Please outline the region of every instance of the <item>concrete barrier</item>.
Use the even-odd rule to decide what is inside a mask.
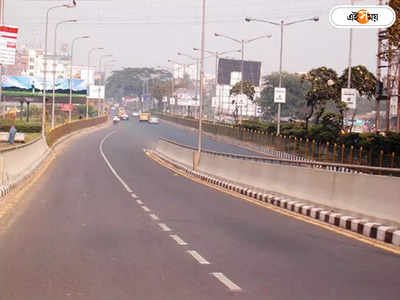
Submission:
[[[41,138],[39,138],[25,145],[18,146],[15,148],[7,149],[0,151],[0,156],[3,163],[3,168],[2,175],[2,185],[12,185],[18,181],[33,169],[40,163],[42,159],[49,150],[49,148],[45,140]]]
[[[226,157],[210,153],[201,153],[198,171],[213,175],[234,182],[264,190],[280,193],[290,197],[297,198],[338,209],[352,212],[400,224],[400,196],[398,192],[400,185],[400,177],[395,177],[361,174],[330,172],[326,170],[257,162],[239,158],[239,156]],[[160,141],[156,150],[165,156],[187,166],[192,166],[194,148],[184,147],[164,141]]]

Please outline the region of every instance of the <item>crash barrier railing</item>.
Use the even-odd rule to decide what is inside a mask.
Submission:
[[[319,169],[323,169],[329,171],[339,172],[346,173],[359,173],[381,175],[400,176],[400,169],[394,168],[385,168],[366,166],[362,166],[346,164],[337,164],[325,162],[310,161],[280,158],[245,155],[212,151],[203,149],[202,150],[203,153],[207,153],[216,156],[226,157],[244,160],[290,166],[312,168]],[[187,145],[180,144],[174,141],[162,138],[159,139],[171,144],[184,148],[196,151],[198,149]]]
[[[49,146],[51,146],[60,138],[66,135],[75,131],[93,126],[106,122],[108,120],[108,116],[103,116],[101,117],[78,120],[63,124],[60,125],[51,130],[50,131],[47,137],[47,142]]]
[[[397,191],[400,185],[400,178],[392,176],[377,176],[366,174],[331,172],[324,170],[332,166],[328,163],[320,163],[322,164],[298,162],[288,160],[255,156],[241,155],[211,151],[203,151],[198,158],[196,147],[191,147],[163,139],[158,142],[155,153],[174,163],[183,164],[189,169],[196,165],[195,170],[203,174],[226,180],[234,184],[254,190],[281,194],[302,201],[325,205],[327,210],[334,209],[341,209],[343,213],[352,212],[352,216],[360,218],[371,216],[368,220],[376,222],[382,222],[389,219],[391,225],[400,221],[400,196]],[[362,166],[360,170],[364,173],[372,167]],[[399,170],[387,170],[391,172]]]
[[[203,130],[208,133],[232,138],[244,143],[250,143],[256,145],[263,153],[290,160],[301,160],[309,162],[314,162],[318,164],[325,163],[329,163],[333,166],[340,166],[347,165],[354,169],[361,169],[360,166],[365,166],[376,167],[384,169],[393,169],[400,168],[400,155],[393,152],[388,153],[383,150],[365,150],[363,147],[357,148],[353,146],[349,146],[312,141],[294,137],[277,136],[273,134],[269,134],[228,125],[203,121]],[[160,118],[185,126],[193,128],[198,128],[198,120],[163,114],[159,114]],[[371,171],[375,174],[378,171],[371,167]]]

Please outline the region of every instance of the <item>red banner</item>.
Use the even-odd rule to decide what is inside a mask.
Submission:
[[[70,112],[68,111],[73,111],[73,104],[61,104],[61,111],[66,111]]]

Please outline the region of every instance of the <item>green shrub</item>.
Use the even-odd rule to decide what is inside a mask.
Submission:
[[[28,133],[34,133],[41,132],[42,125],[41,124],[41,123],[34,122],[36,123],[28,123],[24,121],[18,120],[14,124],[17,130],[17,132]],[[1,120],[0,123],[0,132],[7,132],[11,129],[10,128],[14,122],[11,120],[7,119],[5,120]]]

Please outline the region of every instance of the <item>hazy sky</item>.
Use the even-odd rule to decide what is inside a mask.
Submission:
[[[201,24],[201,0],[75,0],[78,4],[76,8],[55,10],[51,13],[49,30],[50,34],[49,50],[52,50],[55,23],[62,20],[74,18],[79,20],[79,24],[64,24],[59,27],[59,43],[68,43],[75,37],[81,35],[90,35],[92,39],[77,41],[75,50],[77,63],[87,64],[87,55],[89,47],[102,47],[106,49],[93,56],[98,60],[99,54],[112,54],[117,61],[115,68],[128,67],[168,65],[168,58],[187,63],[191,61],[177,55],[177,51],[195,55],[191,48],[200,46]],[[247,23],[243,20],[246,16],[264,18],[274,21],[282,19],[289,20],[311,17],[315,15],[320,17],[320,21],[298,24],[285,28],[283,69],[292,72],[305,72],[312,68],[324,65],[333,68],[340,73],[347,66],[349,29],[336,29],[331,26],[328,19],[329,11],[334,5],[349,4],[351,0],[281,0],[277,1],[267,0],[207,0],[206,50],[221,51],[239,49],[240,45],[226,39],[213,37],[214,31],[241,39],[247,39],[270,33],[273,38],[256,41],[246,46],[245,59],[261,61],[263,74],[279,70],[279,27],[263,23]],[[73,2],[69,0],[61,1],[49,0],[45,1],[29,0],[5,0],[6,6],[5,19],[7,24],[20,26],[20,42],[36,46],[44,45],[44,24],[46,10],[49,6]],[[374,73],[376,69],[376,29],[360,29],[354,31],[353,64],[365,64]],[[206,71],[210,73],[214,71],[214,60],[210,59],[206,65]],[[376,0],[359,0],[358,4],[376,4]],[[240,58],[240,53],[232,55]]]

